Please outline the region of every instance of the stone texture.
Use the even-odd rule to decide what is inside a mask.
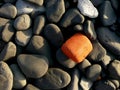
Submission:
[[[97,62],[101,61],[106,54],[106,49],[96,40],[94,41],[92,41],[93,49],[89,55],[88,56],[89,59],[93,61]]]
[[[27,81],[25,77],[17,65],[18,64],[14,64],[10,65],[10,67],[11,71],[12,69],[13,77],[13,88],[17,89],[21,89],[21,88],[25,87],[25,86],[27,83]]]
[[[45,25],[45,17],[41,15],[40,15],[36,17],[34,21],[33,32],[34,34],[38,35],[42,32],[43,28]]]
[[[117,11],[119,7],[119,0],[110,0],[111,2],[112,7]]]
[[[25,14],[29,14],[34,11],[45,12],[45,7],[41,6],[38,6],[28,2],[21,0],[17,0],[16,5],[17,11],[18,11],[17,15]],[[34,1],[35,1],[36,0],[34,0]]]
[[[0,54],[0,61],[5,61],[10,59],[11,58],[15,57],[16,53],[16,45],[12,42],[8,42],[3,49]]]
[[[90,0],[93,4],[93,5],[97,7],[98,6],[104,2],[104,0]]]
[[[17,10],[15,6],[9,3],[7,3],[3,5],[0,9],[0,16],[6,18],[12,19],[16,17],[17,14]]]
[[[64,0],[48,0],[46,6],[46,15],[49,21],[52,22],[56,23],[60,20],[62,16],[65,12],[65,9]]]
[[[38,88],[31,84],[28,84],[25,88],[24,90],[42,90]]]
[[[14,24],[14,26],[16,30],[27,30],[31,25],[31,19],[29,15],[25,14],[19,16],[15,19]]]
[[[33,78],[39,78],[45,75],[48,69],[49,64],[48,61],[48,60],[45,56],[41,55],[34,55],[30,54],[32,55],[28,54],[20,54],[17,58],[17,60],[18,64],[22,71],[26,76],[26,77]]]
[[[85,16],[89,17],[90,18],[94,18],[98,17],[98,12],[96,8],[94,6],[90,0],[78,0],[78,5],[77,6],[81,13]]]
[[[63,44],[64,39],[62,33],[60,29],[57,25],[53,24],[47,24],[44,29],[44,31],[43,31],[45,36],[47,39],[47,41],[48,39],[50,43],[54,46],[58,48]]]
[[[72,28],[76,31],[82,31],[83,29],[83,25],[82,24],[78,24],[76,25]]]
[[[32,36],[32,29],[27,29],[29,30],[21,31],[17,31],[16,34],[15,40],[18,45],[22,46],[26,46],[30,40]]]
[[[105,1],[100,5],[99,10],[99,14],[100,16],[99,17],[101,22],[104,26],[108,26],[114,24],[115,23],[117,18],[115,12],[112,7],[110,1]]]
[[[97,34],[98,38],[103,45],[113,53],[116,55],[120,55],[120,37],[115,34],[115,32],[110,31],[109,28],[105,27],[99,27],[97,31]]]
[[[67,11],[66,12],[62,19],[61,18],[60,24],[61,26],[66,28],[67,27],[72,25],[81,24],[84,22],[84,16],[77,10],[79,9],[73,8],[71,9],[70,9]]]
[[[14,27],[13,29],[12,23],[7,23],[4,28],[2,32],[2,37],[3,41],[7,42],[10,41],[13,36],[15,32]]]
[[[44,0],[24,0],[35,4],[36,4],[40,6],[42,6],[44,2]]]
[[[38,36],[36,35],[32,37],[28,45],[27,46],[26,50],[30,53],[36,54],[40,54],[46,56],[48,58],[49,62],[50,66],[51,65],[53,64],[53,60],[52,60],[50,47],[48,43],[45,38],[41,37],[43,36]]]
[[[4,62],[0,61],[0,90],[12,90],[13,82],[13,75],[8,65]]]
[[[67,68],[71,68],[76,67],[74,66],[78,63],[76,63],[65,55],[61,50],[62,49],[58,49],[56,53],[56,58],[58,62],[62,65]]]
[[[48,72],[41,78],[36,80],[35,84],[37,84],[35,85],[41,89],[50,89],[48,90],[59,89],[65,87],[70,83],[71,79],[70,75],[66,72],[61,69],[57,68],[49,68]]]

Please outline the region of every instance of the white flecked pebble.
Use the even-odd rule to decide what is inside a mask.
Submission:
[[[16,7],[18,11],[18,15],[23,14],[28,14],[34,11],[39,11],[44,12],[45,10],[46,9],[42,6],[38,6],[31,3],[29,3],[25,1],[21,0],[17,0],[16,5]]]
[[[98,11],[94,6],[90,0],[78,0],[78,5],[77,6],[81,13],[85,16],[92,18],[96,18],[98,15]]]

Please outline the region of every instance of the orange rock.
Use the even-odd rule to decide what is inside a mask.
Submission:
[[[91,43],[89,39],[84,35],[80,33],[77,33],[70,38],[62,45],[61,49],[65,55],[72,59],[74,61],[78,63],[82,62],[86,57],[92,50],[93,48]]]

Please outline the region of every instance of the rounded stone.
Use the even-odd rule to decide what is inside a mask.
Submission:
[[[64,88],[65,87],[70,83],[71,79],[70,75],[66,72],[59,68],[49,68],[47,73],[41,78],[37,79],[35,82],[36,86],[40,88],[41,89],[49,89],[50,90]]]
[[[61,50],[62,49],[58,49],[56,53],[56,58],[58,62],[62,65],[67,68],[71,68],[76,67],[74,66],[78,63],[76,63],[65,55]]]
[[[27,30],[31,25],[31,20],[29,15],[25,14],[18,16],[15,20],[14,22],[14,26],[16,30]]]
[[[46,73],[48,69],[49,63],[48,65],[48,60],[45,56],[41,55],[34,55],[30,54],[32,55],[28,54],[20,54],[17,58],[17,60],[18,64],[22,71],[26,76],[26,77],[33,78],[39,78],[46,74]]]
[[[25,88],[24,90],[41,90],[35,86],[31,84],[28,84]]]
[[[44,2],[44,0],[24,0],[30,2],[34,4],[36,4],[40,6],[42,6]]]
[[[43,32],[44,32],[45,37],[49,40],[51,44],[58,48],[59,47],[63,44],[64,39],[62,33],[60,29],[57,25],[53,24],[49,24],[47,25],[46,25]]]
[[[92,81],[96,81],[99,76],[100,76],[102,69],[100,65],[98,64],[94,64],[89,67],[87,69],[85,75],[86,73],[86,77]]]
[[[17,65],[18,64],[12,64],[11,66],[10,64],[11,71],[12,69],[13,77],[13,88],[18,89],[20,89],[26,86],[27,82],[27,81],[25,77]]]
[[[4,62],[0,61],[0,90],[12,90],[13,82],[13,75],[8,65]]]
[[[6,18],[12,19],[16,17],[17,14],[17,10],[15,6],[9,3],[7,3],[3,5],[0,9],[0,16]]]

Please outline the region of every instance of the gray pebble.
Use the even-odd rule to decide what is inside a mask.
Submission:
[[[58,62],[62,65],[67,68],[71,68],[76,67],[74,66],[78,63],[76,63],[72,60],[69,58],[64,54],[63,53],[61,50],[62,49],[58,49],[56,53],[56,58]]]
[[[89,60],[86,59],[84,60],[80,63],[78,63],[78,65],[79,69],[83,72],[85,72],[86,68],[87,68],[92,65],[91,64],[89,61]]]
[[[66,28],[67,27],[71,25],[82,24],[83,23],[85,19],[83,15],[80,13],[78,9],[74,8],[70,9],[67,11],[66,12],[62,19],[61,18],[60,24],[61,26]]]
[[[108,26],[111,25],[116,22],[117,17],[116,16],[115,12],[112,7],[111,4],[111,2],[109,1],[103,1],[105,2],[101,4],[99,8],[100,17],[99,15],[100,19],[100,20],[104,26]]]
[[[94,41],[92,41],[93,49],[88,56],[89,59],[93,61],[97,62],[101,61],[106,54],[106,49],[96,40]]]
[[[0,9],[0,16],[6,18],[12,19],[16,17],[17,14],[17,10],[15,6],[9,3],[7,3],[3,5]]]
[[[44,0],[24,0],[30,2],[37,5],[42,6],[44,2]]]
[[[8,65],[4,62],[0,61],[0,90],[12,90],[13,82],[13,75]]]
[[[62,16],[65,12],[65,9],[64,0],[48,0],[46,6],[46,15],[49,21],[52,22],[56,23],[60,20]]]
[[[45,17],[41,15],[39,16],[37,16],[34,21],[33,32],[35,34],[39,35],[42,31],[43,28],[45,24]]]
[[[27,81],[25,77],[21,71],[20,70],[18,66],[16,65],[18,64],[12,64],[11,66],[10,64],[11,71],[12,69],[13,77],[13,88],[18,89],[20,89],[24,87],[27,83]]]
[[[16,30],[27,30],[31,25],[31,19],[29,15],[25,14],[19,16],[15,19],[14,24],[14,26]]]
[[[79,24],[76,25],[72,28],[76,31],[82,31],[83,29],[83,25]]]
[[[7,23],[4,28],[2,32],[2,37],[3,41],[7,42],[10,41],[13,36],[15,32],[14,27],[13,29],[12,23]]]
[[[80,73],[78,69],[74,69],[74,71],[72,73],[71,79],[71,83],[68,85],[67,90],[80,90],[79,81],[80,77]]]
[[[70,83],[71,79],[70,75],[65,71],[61,70],[63,69],[57,68],[49,68],[47,73],[41,78],[37,79],[35,83],[37,87],[39,87],[41,89],[49,89],[50,90],[64,88],[65,87]]]
[[[64,39],[62,33],[60,29],[57,25],[53,24],[47,24],[44,29],[44,31],[43,31],[45,36],[47,39],[48,40],[49,40],[51,44],[58,48],[63,44]]]
[[[38,36],[36,35],[32,37],[28,45],[27,46],[26,50],[30,53],[37,54],[41,54],[47,57],[49,61],[49,64],[52,65],[53,64],[53,60],[52,60],[50,47],[48,43],[45,38],[41,37],[43,36]]]
[[[103,45],[113,53],[116,55],[120,55],[120,37],[115,34],[115,32],[109,31],[111,30],[106,27],[99,27],[97,31],[97,34],[98,38]]]
[[[11,58],[15,57],[16,53],[16,45],[12,42],[8,42],[3,49],[0,54],[0,61],[5,61]]]
[[[100,75],[102,70],[101,66],[98,64],[95,64],[91,65],[91,66],[87,68],[86,73],[85,73],[87,78],[92,81],[96,81]]]
[[[90,0],[78,0],[78,5],[77,6],[81,13],[85,16],[92,18],[94,18],[98,17],[98,10],[95,8]]]
[[[17,31],[16,34],[15,40],[18,45],[22,46],[26,46],[30,40],[32,36],[32,29],[27,29],[29,30],[21,31]]]
[[[114,61],[110,63],[108,67],[109,76],[113,78],[114,79],[120,79],[120,61],[118,60],[112,60]]]
[[[37,55],[27,54],[21,54],[17,57],[17,61],[19,66],[22,71],[26,76],[26,77],[33,78],[39,78],[46,74],[47,70],[48,70],[48,66],[49,66],[48,60],[45,56],[41,55]]]
[[[33,4],[22,0],[17,0],[16,5],[17,11],[18,11],[17,15],[25,14],[29,14],[34,11],[45,12],[45,7],[36,5]]]
[[[24,90],[42,90],[40,89],[35,86],[31,84],[28,84],[25,88]]]
[[[94,24],[91,20],[87,20],[86,22],[85,20],[84,27],[84,31],[87,37],[92,40],[96,40],[97,36],[95,31]]]

